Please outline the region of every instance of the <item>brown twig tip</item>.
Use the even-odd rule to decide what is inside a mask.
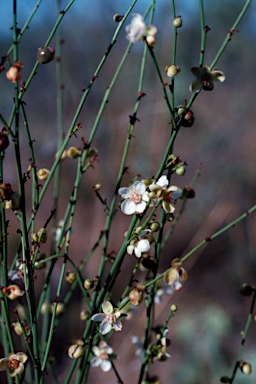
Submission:
[[[211,29],[210,27],[206,25],[204,28],[204,32],[207,33],[212,30]]]
[[[210,242],[212,240],[211,237],[206,237],[205,240],[206,242]]]

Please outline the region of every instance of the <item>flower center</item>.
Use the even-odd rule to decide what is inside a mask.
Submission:
[[[173,199],[170,193],[165,195],[163,200],[167,203],[170,204],[173,202]]]
[[[99,357],[103,360],[108,360],[108,355],[106,351],[102,351],[102,353],[101,351]]]
[[[10,359],[8,363],[8,367],[12,370],[16,370],[19,366],[20,362],[16,359]]]
[[[108,314],[106,317],[106,321],[111,325],[112,325],[116,323],[116,316],[113,314]]]
[[[129,200],[133,201],[135,204],[139,204],[140,203],[142,199],[142,195],[140,193],[136,192],[132,192],[129,198]]]

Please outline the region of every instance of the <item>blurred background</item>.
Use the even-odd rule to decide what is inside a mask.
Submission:
[[[182,218],[164,251],[160,273],[169,267],[173,258],[183,256],[203,239],[223,227],[255,204],[256,174],[255,160],[256,142],[254,95],[256,78],[255,26],[256,7],[253,3],[216,66],[226,74],[226,81],[221,84],[216,83],[213,92],[201,92],[192,109],[196,119],[193,127],[180,129],[173,152],[188,164],[186,174],[182,177],[175,175],[171,184],[182,187],[189,184],[199,165],[203,164],[202,173],[195,187],[196,199],[189,200]],[[164,299],[156,308],[156,324],[164,324],[170,304],[176,303],[179,309],[169,324],[171,344],[168,350],[172,357],[165,363],[155,362],[149,371],[153,375],[159,375],[162,384],[217,384],[221,375],[231,374],[241,340],[240,332],[244,328],[250,307],[250,298],[243,297],[238,293],[242,283],[255,284],[256,272],[256,226],[255,219],[252,215],[228,232],[198,251],[184,264],[190,275],[182,290]],[[109,100],[93,143],[99,152],[98,160],[86,174],[81,185],[69,255],[78,264],[91,248],[105,223],[104,208],[96,198],[92,188],[95,183],[102,183],[102,195],[109,202],[112,197],[129,121],[136,99],[143,42],[134,45]],[[117,25],[113,20],[114,13],[124,14],[131,2],[125,0],[96,0],[92,2],[77,0],[65,16],[61,25],[64,110],[63,129],[67,132],[81,97],[109,44]],[[152,60],[148,55],[143,91],[146,95],[142,101],[127,163],[129,171],[124,178],[124,187],[139,173],[142,178],[155,176],[170,136],[169,116]],[[57,148],[57,131],[55,62],[38,67],[37,73],[24,97],[38,168],[51,168]],[[200,50],[200,19],[198,2],[176,2],[176,14],[182,16],[183,26],[178,32],[177,64],[182,70],[175,80],[177,105],[184,104],[185,99],[190,99],[189,85],[195,80],[189,68],[198,66]],[[92,89],[78,120],[82,127],[70,144],[82,146],[81,137],[87,140],[106,89],[114,74],[128,43],[123,29]],[[56,0],[44,0],[19,44],[19,59],[25,65],[22,71],[23,81],[27,79],[34,65],[38,47],[44,46],[58,16]],[[205,0],[205,21],[211,30],[207,35],[205,64],[210,65],[227,33],[231,28],[245,2],[240,0],[227,0],[220,2]],[[142,336],[146,313],[140,307],[135,317],[124,322],[123,331],[112,336],[109,343],[117,354],[121,351],[116,366],[125,384],[137,381],[141,362],[134,354],[135,349],[131,342],[131,335]],[[78,316],[84,307],[78,291],[55,334],[54,347],[58,352],[56,361],[60,384],[65,376],[67,364],[71,362],[66,354],[67,346],[82,336],[84,324]],[[171,64],[173,35],[171,2],[166,0],[157,1],[154,25],[158,27],[157,40],[154,50],[165,81],[170,81],[163,68]],[[62,219],[74,183],[76,164],[70,158],[62,163],[61,195],[59,201],[58,220]],[[12,43],[12,6],[10,1],[2,0],[0,7],[0,55],[4,56]],[[252,365],[253,371],[249,377],[238,373],[236,384],[256,383],[255,325],[253,324],[246,341],[243,358]],[[0,81],[0,113],[8,120],[12,108],[13,86],[2,71]],[[115,218],[109,252],[118,250],[131,219],[118,212]],[[11,147],[6,151],[5,168],[5,182],[10,182],[14,190],[18,188],[14,156]],[[22,27],[37,1],[18,1],[18,28]],[[10,217],[10,261],[16,252],[19,238],[16,232],[18,224],[12,212],[7,212]],[[93,368],[88,383],[116,383],[112,371],[103,374],[100,368]],[[52,208],[51,187],[37,216],[37,227],[43,226]],[[95,276],[98,271],[100,248],[84,273],[85,278]],[[21,133],[23,168],[28,169],[30,155],[25,133]],[[151,1],[138,1],[132,12],[143,14]],[[128,255],[123,267],[128,276],[137,260]],[[117,300],[127,281],[119,281],[113,293],[113,301]],[[54,299],[61,265],[57,265],[54,277],[56,286],[52,293]],[[44,276],[44,272],[38,271],[38,295]],[[30,186],[29,182],[27,186],[29,216]],[[62,10],[67,5],[68,1],[61,1]],[[55,48],[55,37],[50,45]],[[1,384],[5,380],[1,372]]]

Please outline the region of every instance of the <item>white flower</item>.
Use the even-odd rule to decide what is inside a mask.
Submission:
[[[93,345],[92,350],[94,354],[96,356],[92,358],[90,364],[92,367],[96,367],[100,365],[102,370],[105,372],[109,371],[111,368],[111,362],[109,359],[109,355],[113,353],[113,349],[109,346],[108,346],[106,342],[102,341],[101,341],[98,346],[94,346]]]
[[[127,248],[127,253],[131,255],[133,254],[133,251],[135,253],[136,257],[140,258],[142,255],[142,254],[147,252],[150,248],[150,243],[146,238],[152,231],[148,229],[140,231],[139,240],[134,241],[132,245],[131,243]]]
[[[157,28],[154,26],[150,25],[146,26],[144,19],[142,15],[135,13],[137,14],[133,14],[133,18],[131,22],[128,26],[126,26],[127,37],[132,43],[137,42],[143,40],[144,37],[149,36],[154,36],[157,32]]]
[[[117,319],[121,316],[121,311],[114,311],[112,304],[108,301],[104,301],[102,305],[102,307],[103,313],[99,313],[92,316],[92,320],[100,323],[99,328],[100,326],[100,332],[103,336],[104,335],[108,333],[113,329],[116,331],[121,331],[122,329],[122,324],[120,320]]]
[[[15,353],[17,354],[11,353],[9,354],[8,358],[4,358],[0,359],[0,371],[9,370],[9,373],[11,377],[13,377],[20,374],[24,371],[24,363],[27,361],[28,357],[25,353],[21,352]]]
[[[145,209],[146,207],[146,203],[149,199],[147,195],[146,188],[145,184],[144,183],[140,181],[136,181],[133,185],[129,187],[121,188],[118,190],[118,194],[123,198],[126,199],[122,202],[121,207],[121,209],[124,214],[129,215],[142,213]]]

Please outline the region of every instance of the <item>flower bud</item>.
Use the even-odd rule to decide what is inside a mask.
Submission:
[[[94,281],[90,279],[86,279],[84,282],[84,288],[87,290],[89,290],[93,288],[94,286]]]
[[[44,181],[47,179],[50,172],[48,169],[44,168],[39,170],[38,169],[37,175],[39,180],[43,180]]]
[[[240,290],[240,293],[245,296],[250,296],[252,294],[253,290],[252,286],[249,285],[245,283],[243,284],[242,285],[242,286]]]
[[[14,322],[16,323],[12,323],[12,326],[15,332],[18,336],[22,336],[23,334],[23,332],[21,324],[18,322]],[[30,330],[28,326],[23,323],[22,324],[24,328],[25,332],[25,334],[28,336],[30,334]]]
[[[47,242],[47,230],[44,228],[40,228],[38,232],[33,234],[32,237],[32,239],[36,242],[40,241],[40,244],[43,244]]]
[[[179,66],[173,65],[168,65],[170,66],[166,66],[165,71],[168,77],[173,77],[175,76],[181,71]]]
[[[66,275],[66,281],[67,283],[72,284],[77,278],[77,277],[76,273],[72,272],[73,271],[68,271]]]
[[[67,151],[65,150],[64,150],[60,159],[62,160],[66,159],[67,155]],[[55,155],[55,158],[57,158],[59,153],[59,151],[57,151]]]
[[[155,45],[156,41],[156,40],[155,36],[147,36],[146,39],[148,45],[151,46]]]
[[[52,47],[41,47],[39,48],[38,49],[37,55],[37,59],[39,63],[40,64],[46,64],[50,62],[54,59],[55,51]]]
[[[174,18],[173,22],[173,26],[176,28],[181,28],[182,26],[182,20],[180,16],[178,16]]]
[[[242,361],[239,363],[239,367],[242,372],[247,375],[251,374],[252,369],[250,364]]]
[[[46,258],[46,254],[44,253],[42,253],[36,260],[34,265],[35,269],[40,270],[44,269],[46,267],[46,263],[42,262],[40,261],[42,261]]]
[[[98,154],[98,150],[97,149],[93,147],[89,147],[87,150],[87,153],[86,157],[89,158],[90,158],[97,155]]]
[[[93,188],[94,188],[95,191],[99,191],[102,187],[103,186],[99,183],[98,183],[96,184],[95,184]]]
[[[181,126],[186,127],[190,127],[194,124],[194,120],[195,120],[193,112],[190,110],[188,110],[183,118],[181,122]]]
[[[119,14],[115,14],[113,17],[113,20],[116,22],[120,22],[123,18],[123,16]]]
[[[85,321],[89,319],[90,317],[90,315],[87,310],[82,310],[80,313],[80,319],[83,321]]]
[[[59,302],[60,303],[55,302],[51,304],[50,309],[51,313],[53,313],[55,309],[56,305],[57,306],[56,313],[56,315],[59,315],[64,312],[64,308],[65,308],[64,304]]]
[[[184,175],[186,171],[186,167],[183,165],[182,165],[178,167],[175,172],[176,172],[177,175],[183,176]]]
[[[147,187],[152,184],[153,180],[150,178],[145,178],[141,180]]]
[[[6,133],[0,132],[0,152],[4,151],[9,145],[9,141],[8,134]]]
[[[158,232],[160,229],[161,228],[160,223],[156,222],[154,222],[150,224],[150,228],[152,232]]]
[[[81,155],[82,151],[80,148],[76,147],[72,146],[74,147],[70,147],[67,151],[67,156],[73,159],[74,159]]]
[[[172,304],[170,308],[171,312],[175,312],[179,309],[178,308],[176,304]]]
[[[143,301],[144,293],[145,289],[145,285],[143,283],[139,283],[129,294],[129,298],[132,304],[137,306],[138,305]]]
[[[85,351],[83,345],[82,345],[78,343],[78,344],[71,345],[68,349],[68,356],[71,358],[77,359],[83,356]]]

